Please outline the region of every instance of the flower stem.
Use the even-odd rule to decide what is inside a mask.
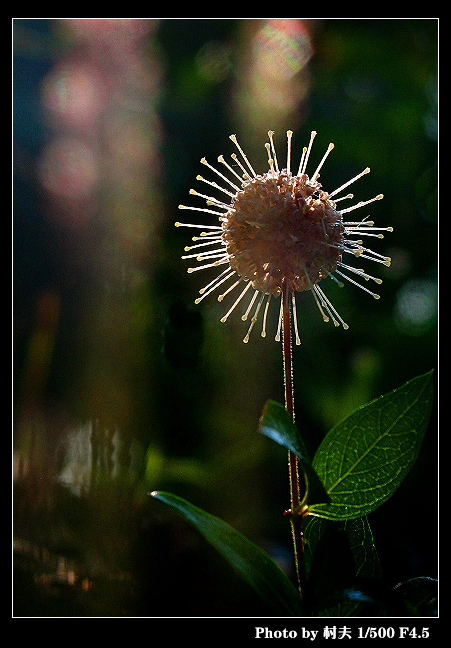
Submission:
[[[303,541],[302,518],[298,513],[301,502],[301,495],[300,491],[298,458],[293,452],[289,451],[288,460],[289,469],[290,499],[291,504],[290,515],[297,578],[300,595],[304,598],[306,579],[303,551]],[[282,297],[283,301],[282,332],[283,360],[285,397],[285,406],[294,421],[295,417],[294,408],[294,399],[292,353],[291,316],[290,290],[287,283],[284,279]]]

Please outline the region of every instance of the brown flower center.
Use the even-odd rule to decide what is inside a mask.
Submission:
[[[249,180],[232,200],[232,206],[224,220],[222,237],[229,255],[231,268],[251,282],[254,288],[278,296],[281,292],[284,278],[292,292],[308,290],[335,269],[342,257],[344,238],[344,228],[340,212],[336,212],[335,205],[321,189],[319,183],[309,181],[308,175],[293,176],[285,170],[277,174],[270,172]]]

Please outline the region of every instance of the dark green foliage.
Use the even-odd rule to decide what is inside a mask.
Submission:
[[[429,417],[433,398],[432,371],[410,381],[401,387],[358,409],[328,433],[316,453],[311,466],[300,434],[284,407],[272,401],[267,402],[260,421],[260,431],[298,456],[306,487],[304,498],[309,513],[304,535],[305,547],[304,556],[308,581],[308,602],[304,596],[304,609],[294,586],[268,555],[225,522],[172,494],[155,491],[153,496],[165,503],[194,525],[277,614],[327,616],[417,614],[433,615],[436,608],[436,582],[432,579],[413,579],[393,589],[381,581],[379,561],[367,515],[390,497],[410,470],[419,452]]]

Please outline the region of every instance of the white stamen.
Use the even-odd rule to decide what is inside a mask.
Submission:
[[[199,294],[204,294],[211,287],[217,282],[225,275],[230,272],[230,268],[228,268],[225,270],[219,275],[206,285],[206,286],[199,290]]]
[[[197,243],[196,245],[189,246],[185,246],[184,251],[188,252],[190,250],[198,248],[217,244],[221,241],[221,237],[215,237],[214,239],[206,241],[201,243]]]
[[[339,198],[334,199],[334,201],[335,203],[346,199],[352,199],[354,196],[355,195],[351,193]],[[329,197],[330,199],[330,195],[329,193]]]
[[[356,274],[368,281],[370,279],[377,283],[377,284],[381,284],[382,283],[382,279],[374,277],[365,273],[363,269],[358,269],[338,261],[337,265],[346,269],[347,270]]]
[[[206,250],[203,252],[197,252],[190,254],[181,256],[182,260],[183,259],[195,258],[200,261],[204,258],[207,258],[211,256],[217,256],[219,252],[220,254],[218,255],[223,256],[225,250],[217,248],[219,249],[211,250]]]
[[[257,174],[255,172],[243,151],[240,146],[238,142],[235,134],[230,135],[230,137],[232,141],[236,146],[241,154],[243,158],[250,170],[253,176],[256,177]]]
[[[377,234],[366,232],[361,232],[360,230],[356,230],[356,232],[347,230],[344,232],[348,235],[355,235],[353,234],[358,233],[362,236],[371,237],[381,239],[385,238],[383,234]],[[363,241],[359,240],[361,241],[355,242],[361,245],[363,244]]]
[[[368,289],[366,287],[362,286],[352,279],[338,270],[336,270],[336,272],[347,280],[371,295],[376,299],[380,299],[380,295],[374,293]]]
[[[335,327],[339,327],[339,322],[334,316],[333,312],[330,308],[331,304],[329,300],[326,301],[326,297],[317,284],[314,287],[314,293],[317,294],[321,302],[322,307],[329,313],[328,322],[331,317],[333,323]]]
[[[306,268],[305,263],[304,265],[304,274],[307,280],[311,290],[317,306],[322,316],[323,320],[323,321],[327,323],[329,321],[329,317],[325,314],[321,304],[317,296],[315,289],[314,290],[315,286],[312,283]]]
[[[222,226],[218,226],[201,224],[191,224],[179,222],[175,222],[175,227],[181,227],[179,226],[205,229],[203,228],[218,230],[223,230]],[[188,209],[190,208],[186,207],[179,205],[179,209]],[[206,211],[210,211],[212,210],[208,210]],[[215,213],[217,212],[212,212]]]
[[[196,257],[196,260],[200,262],[202,261],[211,259],[224,257],[225,252],[222,248],[222,250],[212,251],[209,252],[205,251],[204,253],[200,254]]]
[[[366,169],[359,174],[354,177],[350,180],[339,187],[329,194],[329,198],[330,197],[338,193],[342,190],[344,189],[364,175],[370,172],[370,168],[368,166]]]
[[[264,312],[263,319],[263,323],[262,328],[261,337],[266,337],[266,331],[267,315],[270,301],[271,297],[271,293],[269,293]]]
[[[201,236],[193,236],[191,240],[195,242],[198,241],[203,240],[207,240],[213,242],[218,242],[222,239],[222,235],[214,234],[216,235],[210,234],[212,233],[201,232]],[[187,251],[186,249],[185,247],[185,251]]]
[[[255,323],[256,323],[258,316],[258,314],[265,296],[265,292],[261,292],[261,295],[255,311],[253,316],[247,333],[243,340],[244,343],[247,343],[249,340],[250,334]]]
[[[229,287],[224,293],[218,296],[218,300],[219,302],[223,301],[224,297],[236,287],[236,286],[244,279],[240,278],[230,286]]]
[[[337,245],[324,241],[321,243],[331,248],[337,249],[352,254],[357,257],[361,255],[363,249],[359,247],[347,247],[343,244]],[[352,241],[347,241],[345,242],[351,245],[355,242]]]
[[[178,208],[181,209],[195,211],[199,211],[207,213],[210,213],[222,217],[224,216],[224,212],[218,212],[210,209],[198,207],[179,205]],[[205,226],[207,227],[211,227],[212,226]],[[177,223],[176,226],[178,226]]]
[[[388,267],[391,265],[391,258],[380,254],[370,249],[363,247],[360,248],[360,253],[361,258],[366,258],[375,262],[380,263]],[[366,252],[374,256],[369,256],[362,253]]]
[[[303,147],[303,150],[301,158],[297,175],[299,175],[298,176],[302,174],[302,170],[306,153],[307,151],[307,147]]]
[[[291,170],[291,141],[293,133],[290,129],[287,132],[287,173],[290,174]]]
[[[227,163],[222,155],[221,154],[218,158],[218,162],[222,163],[242,184],[242,176],[241,178],[232,167]],[[233,187],[238,191],[240,190],[236,185],[229,180],[228,179],[229,184]]]
[[[391,258],[389,257],[384,257],[370,250],[369,251],[370,253],[376,256],[370,256],[365,254],[361,254],[361,258],[369,259],[370,260],[376,263],[379,263],[387,267],[390,267],[391,263]]]
[[[315,290],[318,294],[323,303],[324,306],[328,312],[332,319],[335,326],[339,326],[339,323],[341,323],[345,331],[349,329],[349,325],[345,323],[323,291],[318,285],[315,285]],[[336,321],[335,316],[337,319]]]
[[[277,159],[275,148],[273,140],[274,131],[268,131],[268,136],[270,139],[272,153],[276,172],[279,173],[279,169]]]
[[[296,293],[292,292],[292,311],[294,327],[295,335],[296,345],[300,345],[302,343],[301,342],[298,331],[297,315],[296,310],[296,305],[295,294]]]
[[[275,169],[274,166],[274,161],[271,157],[270,148],[270,144],[266,142],[265,147],[267,149],[268,157],[268,163],[272,174],[272,178],[274,179],[276,175]]]
[[[202,289],[199,292],[203,295],[195,300],[195,304],[197,304],[213,292],[223,283],[232,277],[236,273],[235,271],[229,272],[229,268],[222,273],[212,282],[209,284],[210,288],[208,291],[206,288]]]
[[[341,211],[342,216],[345,213],[352,211],[358,208],[362,207],[375,201],[380,200],[383,198],[383,194],[380,194],[375,197],[371,199],[366,201],[362,201],[353,206],[347,208]]]
[[[370,217],[368,216],[365,217],[359,221],[355,221],[353,222],[349,221],[343,222],[344,227],[345,226],[361,226],[366,225],[372,227],[376,224],[375,223],[374,221],[366,220]]]
[[[227,313],[222,317],[220,321],[223,323],[225,323],[227,319],[239,303],[249,289],[253,285],[249,281],[246,286],[234,303]]]
[[[191,195],[195,195],[199,197],[203,198],[207,201],[207,205],[217,206],[222,208],[228,211],[233,207],[229,204],[224,203],[214,197],[208,196],[199,192],[198,192],[194,189],[190,189],[189,192]]]
[[[347,233],[351,233],[358,232],[358,233],[366,231],[384,231],[393,232],[393,227],[374,227],[371,225],[366,227],[362,226],[360,224],[358,225],[350,226],[346,226],[345,229]],[[368,223],[364,223],[365,225]]]
[[[311,182],[317,181],[316,180],[319,174],[319,172],[331,150],[334,148],[334,144],[330,143],[325,153],[316,170],[311,179]]]
[[[313,141],[317,133],[316,131],[312,131],[311,134],[310,140],[306,153],[301,173],[304,174],[305,172],[309,157],[312,146]]]
[[[188,268],[187,272],[190,273],[196,272],[200,270],[206,269],[212,267],[216,267],[223,264],[228,262],[230,260],[229,259],[228,255],[217,261],[213,263],[201,266]]]
[[[199,161],[206,166],[215,173],[223,180],[235,189],[235,191],[239,190],[234,183],[233,183],[224,175],[213,166],[207,162],[206,158],[204,157]]]
[[[244,180],[249,180],[252,178],[251,177],[242,164],[234,152],[232,155],[231,153],[231,157],[237,164],[239,166],[243,173]],[[243,179],[240,180],[243,182]]]
[[[205,179],[204,177],[199,174],[199,175],[196,176],[196,180],[203,182],[226,194],[231,197],[235,197],[235,194],[217,184],[216,182]]]
[[[252,307],[259,292],[259,290],[255,289],[255,292],[247,309],[245,313],[242,317],[241,319],[245,322],[247,318]]]
[[[275,339],[276,342],[280,342],[281,338],[281,331],[283,316],[283,296],[281,296],[280,299],[281,300],[280,307],[278,325],[276,334]]]

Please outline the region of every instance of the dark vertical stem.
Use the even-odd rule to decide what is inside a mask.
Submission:
[[[306,579],[303,552],[302,518],[299,514],[301,500],[298,459],[294,453],[289,451],[288,459],[289,471],[290,495],[291,506],[290,513],[295,561],[299,590],[302,597],[304,593]],[[284,380],[285,392],[285,406],[294,421],[294,399],[292,353],[291,316],[290,292],[286,282],[284,280],[282,297],[283,301],[283,310],[282,327]]]

